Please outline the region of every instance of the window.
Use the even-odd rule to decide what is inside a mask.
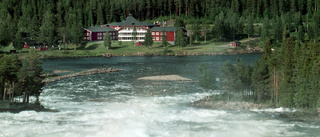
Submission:
[[[101,33],[97,33],[97,36],[101,36]]]
[[[115,36],[113,36],[112,39],[115,40]]]
[[[90,33],[87,33],[86,36],[90,36]]]
[[[152,32],[152,35],[155,35],[155,32]]]
[[[85,38],[84,36],[84,40],[87,40],[86,36]]]
[[[102,37],[98,37],[98,40],[102,40]]]
[[[155,40],[155,37],[153,37],[153,40]]]
[[[156,32],[156,35],[159,35],[159,32]]]
[[[107,35],[105,34],[107,33],[103,33],[103,36]]]
[[[159,40],[159,37],[156,37],[156,40]]]

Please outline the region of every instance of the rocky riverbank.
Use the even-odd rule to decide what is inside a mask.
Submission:
[[[0,104],[0,112],[5,112],[18,113],[22,111],[31,110],[38,112],[59,112],[56,110],[48,109],[41,105],[42,104],[30,103],[20,103],[5,101],[1,101]]]
[[[54,77],[47,78],[42,82],[48,83],[53,82],[55,81],[64,79],[73,77],[82,76],[97,74],[105,73],[109,73],[114,72],[123,71],[122,69],[112,68],[105,68],[101,69],[91,69],[86,71],[78,72],[79,73],[70,74]]]
[[[211,97],[207,97],[200,100],[196,101],[192,103],[192,106],[199,107],[203,107],[212,109],[223,110],[234,111],[256,109],[262,109],[269,108],[271,107],[265,104],[260,104],[249,102],[245,102],[221,101],[214,101],[209,98]]]
[[[218,110],[237,111],[248,111],[259,112],[272,113],[276,114],[273,116],[288,120],[289,121],[300,121],[312,123],[316,123],[320,124],[320,107],[316,110],[312,109],[301,109],[293,111],[271,111],[278,109],[271,106],[270,106],[266,104],[260,104],[251,102],[247,102],[219,101],[221,100],[217,101],[212,100],[210,96],[209,96],[194,102],[192,104],[193,107],[200,107]]]
[[[157,54],[153,53],[138,52],[129,54],[118,54],[106,53],[102,54],[102,57],[110,58],[111,57],[128,56],[205,56],[222,55],[230,55],[247,54],[260,53],[264,50],[258,47],[253,47],[255,48],[239,49],[229,49],[225,52],[201,52],[197,53],[191,52],[171,53],[164,54],[162,53]]]
[[[144,80],[159,81],[193,81],[190,79],[186,78],[176,75],[163,75],[159,76],[150,76],[138,78],[138,80]]]

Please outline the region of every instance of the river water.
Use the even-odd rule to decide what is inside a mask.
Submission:
[[[16,114],[8,113],[0,113],[0,136],[11,136],[32,137],[36,136],[63,137],[74,137],[78,136],[99,137],[203,137],[226,136],[226,137],[237,136],[320,136],[320,123],[307,123],[296,121],[292,121],[279,117],[279,112],[295,110],[281,108],[264,110],[253,110],[245,112],[226,111],[192,107],[191,103],[204,97],[209,95],[216,94],[218,91],[210,90],[205,90],[198,86],[197,82],[175,82],[141,81],[136,79],[143,76],[166,75],[176,74],[196,81],[199,74],[197,68],[199,64],[203,63],[208,64],[208,68],[213,68],[218,76],[219,72],[218,69],[225,61],[230,60],[233,64],[239,57],[249,64],[253,64],[262,55],[256,54],[249,55],[229,56],[224,55],[214,56],[166,57],[123,57],[101,58],[55,59],[43,60],[43,66],[45,71],[49,73],[55,70],[68,70],[76,72],[94,68],[119,68],[125,70],[120,72],[77,77],[54,82],[46,86],[41,94],[40,99],[41,103],[47,108],[58,110],[60,112],[44,112],[24,111]]]

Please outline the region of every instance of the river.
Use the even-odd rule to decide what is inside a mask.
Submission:
[[[159,75],[169,75],[173,74],[188,78],[196,81],[199,74],[197,67],[202,63],[208,64],[208,68],[213,68],[218,76],[219,72],[219,68],[225,61],[229,60],[234,64],[238,57],[242,59],[248,64],[254,64],[261,54],[250,54],[248,55],[192,56],[180,57],[121,57],[103,58],[49,59],[43,60],[43,67],[45,71],[49,73],[55,70],[66,70],[77,72],[94,68],[118,68],[125,71],[112,73],[76,77],[54,82],[46,86],[41,94],[40,98],[41,104],[47,108],[58,110],[60,112],[45,112],[25,111],[18,113],[0,113],[0,136],[43,137],[43,136],[54,137],[74,137],[78,136],[99,137],[205,137],[226,136],[226,137],[239,136],[320,136],[320,123],[307,123],[279,118],[279,112],[295,110],[281,108],[264,110],[253,110],[245,112],[226,111],[192,107],[191,103],[204,97],[210,95],[217,93],[217,91],[211,90],[205,90],[198,86],[196,82],[170,82],[144,81],[136,80],[140,77]]]

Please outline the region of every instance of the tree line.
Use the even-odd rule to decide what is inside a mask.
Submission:
[[[284,22],[283,20],[291,22],[287,27],[296,31],[312,33],[318,35],[318,26],[313,26],[312,20],[320,17],[315,17],[315,13],[319,13],[320,0],[224,0],[75,0],[77,1],[65,0],[48,1],[40,0],[2,0],[0,3],[0,46],[7,46],[12,42],[16,49],[21,49],[25,32],[28,33],[30,38],[37,40],[45,45],[55,45],[59,39],[64,43],[81,44],[83,33],[82,27],[86,27],[121,21],[127,17],[131,13],[139,20],[148,20],[159,19],[166,20],[180,18],[187,24],[214,24],[213,33],[218,37],[223,38],[228,37],[233,39],[244,32],[249,36],[253,33],[252,24],[262,22],[269,18],[272,22],[270,26],[277,27],[289,22]],[[190,38],[191,44],[193,40],[198,40],[199,33],[195,32]],[[261,29],[263,35],[268,35],[268,29]],[[198,30],[199,26],[195,26],[192,30]],[[204,34],[206,34],[208,29],[204,29]],[[313,24],[319,25],[319,21]],[[208,28],[208,25],[204,25],[204,28]],[[282,39],[275,36],[278,40]],[[281,31],[282,29],[274,28]],[[274,33],[279,35],[280,33]]]
[[[320,105],[320,45],[319,41],[312,40],[302,43],[297,39],[289,34],[285,26],[283,32],[281,46],[279,47],[273,47],[271,46],[277,42],[267,39],[264,45],[264,52],[261,58],[256,63],[254,66],[247,65],[239,58],[236,64],[231,64],[228,60],[220,69],[222,75],[219,75],[222,87],[218,88],[226,91],[223,95],[229,99],[236,100],[253,100],[259,102],[267,102],[279,106],[302,108],[318,108]],[[216,74],[202,65],[198,68],[202,75],[199,81],[200,86],[210,89],[217,89]]]
[[[36,102],[39,102],[39,97],[41,92],[44,85],[43,80],[44,79],[42,65],[41,61],[39,59],[38,55],[35,50],[32,50],[23,60],[19,59],[18,55],[12,54],[14,55],[0,55],[0,83],[0,96],[2,100],[8,100],[12,102],[18,102],[29,103],[29,96],[36,96]],[[18,97],[18,99],[14,98]]]

